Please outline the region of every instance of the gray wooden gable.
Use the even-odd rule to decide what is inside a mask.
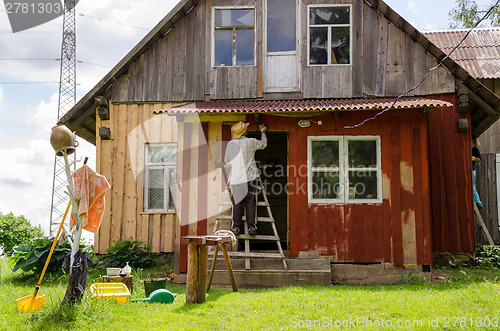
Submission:
[[[162,38],[153,43],[129,68],[127,74],[121,76],[114,85],[112,100],[118,102],[195,101],[209,99],[237,99],[258,98],[258,72],[263,65],[263,7],[261,1],[236,0],[202,0]],[[299,56],[300,86],[298,93],[287,93],[290,98],[344,98],[370,96],[398,96],[417,84],[429,67],[437,65],[436,59],[431,55],[426,53],[424,47],[411,39],[409,35],[397,28],[365,2],[350,0],[310,0],[298,2],[299,18],[298,52]],[[352,4],[352,64],[345,66],[307,66],[307,6],[315,4]],[[256,16],[256,65],[248,67],[213,67],[211,62],[212,28],[211,8],[215,6],[255,6]],[[455,92],[454,77],[446,68],[439,68],[429,78],[413,95],[424,95]],[[263,98],[281,98],[288,96],[284,93],[264,93]]]

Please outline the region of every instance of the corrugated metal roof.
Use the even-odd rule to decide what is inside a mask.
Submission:
[[[500,78],[500,28],[487,28],[483,29],[477,29],[472,31],[459,48],[452,53],[451,58],[454,60],[466,70],[475,78],[488,79]],[[439,31],[422,32],[427,38],[447,54],[464,38],[468,30],[445,30]]]
[[[161,109],[154,112],[156,114],[166,113],[175,114],[202,113],[245,113],[268,112],[284,112],[307,111],[342,111],[365,110],[376,110],[385,109],[391,107],[396,99],[392,98],[371,98],[369,99],[360,98],[356,99],[308,99],[286,100],[249,100],[227,101],[214,101],[198,102],[181,105],[166,109]],[[398,100],[393,109],[425,108],[446,107],[450,107],[453,105],[446,101],[415,97],[406,97]]]

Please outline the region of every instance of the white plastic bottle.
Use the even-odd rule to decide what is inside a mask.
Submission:
[[[129,262],[126,262],[126,266],[123,268],[123,272],[127,275],[130,275],[131,273],[131,267],[129,266]]]

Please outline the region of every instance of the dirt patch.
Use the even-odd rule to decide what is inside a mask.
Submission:
[[[431,273],[431,282],[439,284],[444,282],[447,281],[448,277],[449,277],[449,273],[443,271],[438,269],[433,269]]]

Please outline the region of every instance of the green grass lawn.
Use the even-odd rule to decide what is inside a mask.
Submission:
[[[168,285],[169,290],[179,294],[172,305],[127,302],[123,305],[91,300],[88,288],[83,302],[72,308],[61,308],[60,304],[66,290],[67,276],[58,278],[47,276],[42,285],[39,293],[45,294],[48,303],[38,312],[19,314],[15,302],[17,298],[32,294],[39,275],[18,272],[14,274],[9,270],[5,259],[0,259],[1,273],[0,298],[0,330],[194,330],[323,329],[342,327],[346,329],[386,329],[390,330],[415,329],[428,330],[437,325],[442,330],[446,325],[451,329],[481,329],[485,322],[490,322],[490,329],[497,329],[500,324],[500,293],[499,270],[464,269],[456,271],[449,271],[445,281],[439,284],[425,283],[417,284],[408,282],[396,285],[374,286],[312,286],[265,289],[241,289],[234,294],[231,289],[211,289],[204,304],[186,304],[184,286]],[[135,280],[133,298],[144,298],[144,288]],[[94,269],[89,272],[88,283],[98,281],[100,271]],[[142,271],[143,278],[148,271]]]

